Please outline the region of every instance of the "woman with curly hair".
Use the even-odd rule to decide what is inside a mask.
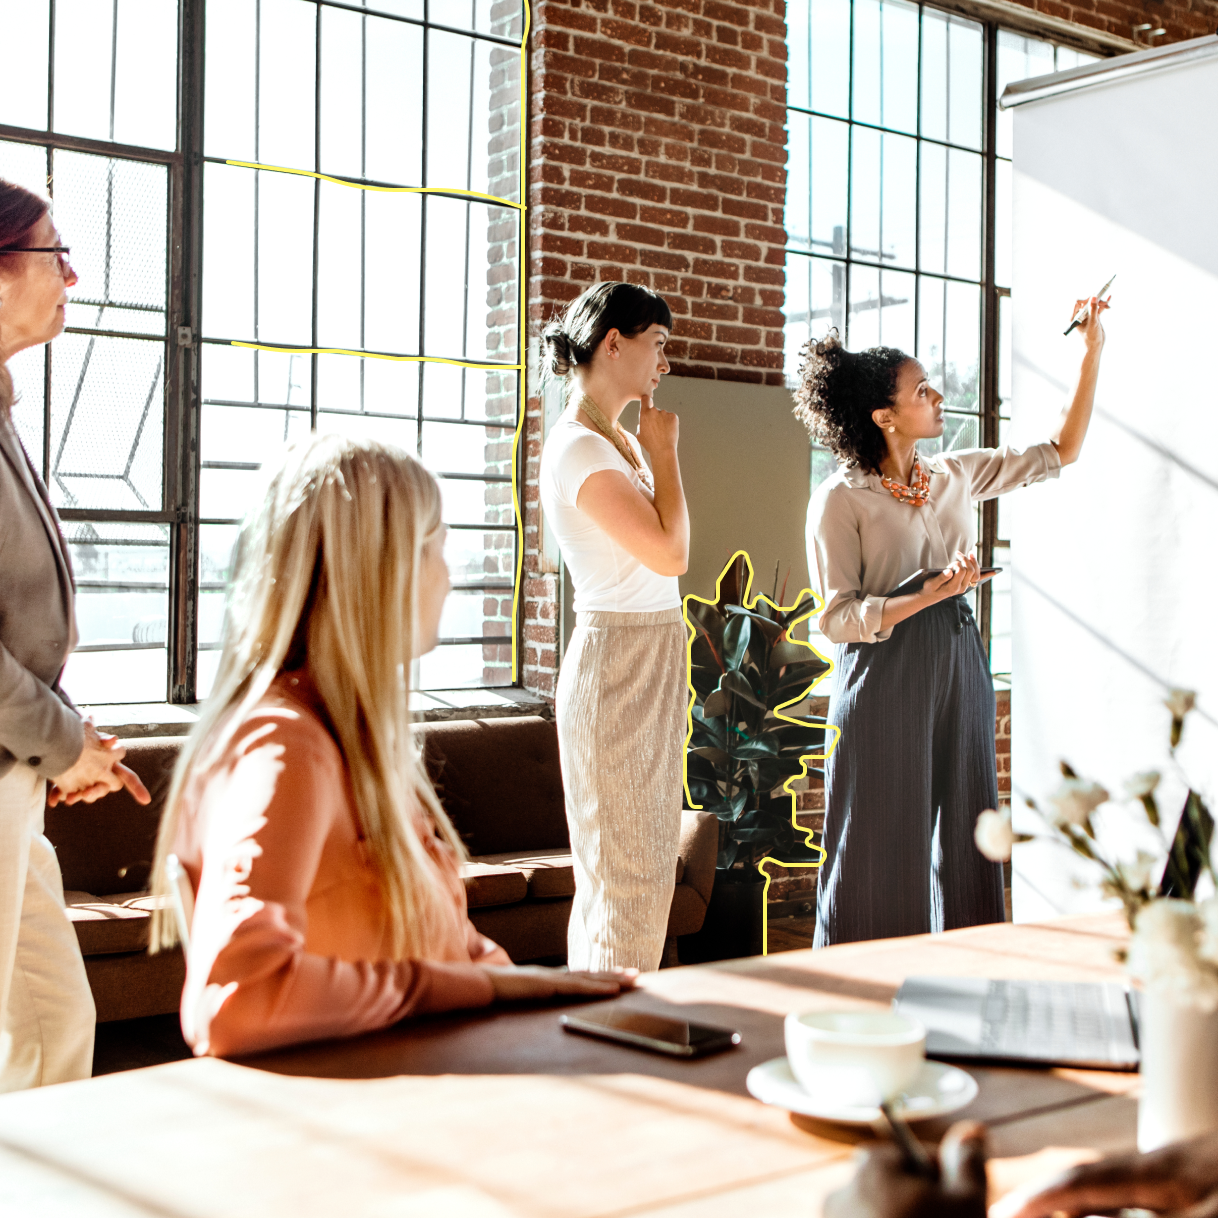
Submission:
[[[1091,298],[1087,322],[1079,328],[1086,344],[1077,389],[1052,439],[1019,452],[1008,447],[919,455],[916,444],[943,435],[943,399],[917,360],[894,348],[879,347],[851,354],[835,333],[806,347],[794,411],[815,441],[829,447],[841,465],[816,491],[809,505],[806,535],[810,570],[816,571],[824,603],[819,628],[837,646],[828,718],[842,736],[826,768],[825,858],[819,873],[815,946],[952,929],[1004,920],[1002,866],[986,861],[972,842],[976,815],[998,802],[994,736],[995,702],[987,655],[965,595],[983,579],[975,557],[975,503],[1058,475],[1062,466],[1077,461],[1090,419],[1105,335],[1099,316],[1108,303]],[[924,569],[934,572],[918,588],[891,596],[904,581]]]

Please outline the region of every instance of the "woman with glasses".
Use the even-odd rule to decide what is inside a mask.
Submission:
[[[77,640],[70,555],[45,486],[25,451],[11,419],[15,390],[6,364],[18,352],[53,340],[64,327],[67,289],[76,282],[43,198],[0,179],[0,1093],[91,1076],[95,1012],[76,936],[64,910],[62,879],[55,853],[43,833],[43,809],[48,802],[91,802],[124,786],[143,804],[150,798],[138,777],[121,763],[125,750],[81,717],[58,684],[66,660]]]

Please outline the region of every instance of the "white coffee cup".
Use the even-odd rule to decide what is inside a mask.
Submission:
[[[784,1031],[789,1064],[797,1080],[810,1094],[833,1097],[844,1106],[878,1106],[882,1100],[903,1092],[922,1070],[925,1056],[926,1030],[919,1022],[891,1011],[844,1010],[834,1011],[793,1012],[786,1017]]]

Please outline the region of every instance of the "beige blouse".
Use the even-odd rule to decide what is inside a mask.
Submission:
[[[881,477],[858,468],[841,468],[817,489],[809,504],[806,533],[809,570],[816,572],[825,606],[816,621],[823,635],[833,643],[882,642],[889,638],[892,630],[880,631],[885,594],[920,569],[945,568],[958,550],[968,553],[976,547],[976,503],[1058,475],[1062,466],[1055,446],[1047,441],[1020,452],[1009,447],[942,453],[921,462],[930,475],[929,501],[921,508],[901,502],[881,486]]]

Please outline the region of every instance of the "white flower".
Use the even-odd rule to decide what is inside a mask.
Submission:
[[[1139,892],[1149,889],[1158,858],[1154,855],[1139,850],[1135,861],[1116,864],[1116,871],[1128,889],[1134,892]]]
[[[1193,691],[1181,689],[1172,689],[1164,704],[1169,710],[1174,720],[1182,720],[1194,707],[1196,695]]]
[[[1125,780],[1123,785],[1126,796],[1131,799],[1142,799],[1152,794],[1156,789],[1160,780],[1160,772],[1151,770],[1138,773]]]
[[[1010,809],[999,811],[988,809],[979,814],[975,827],[974,838],[978,849],[983,856],[992,862],[1004,862],[1010,859],[1016,837],[1012,829]]]
[[[1056,808],[1059,820],[1082,827],[1087,827],[1091,812],[1110,798],[1108,791],[1098,784],[1075,778],[1067,778],[1053,795],[1049,796],[1049,803]]]
[[[1205,933],[1205,922],[1198,908],[1190,902],[1173,899],[1161,899],[1144,906],[1138,915],[1128,955],[1129,974],[1148,988],[1169,996],[1179,1003],[1210,1012],[1218,1009],[1218,971],[1200,952]]]

